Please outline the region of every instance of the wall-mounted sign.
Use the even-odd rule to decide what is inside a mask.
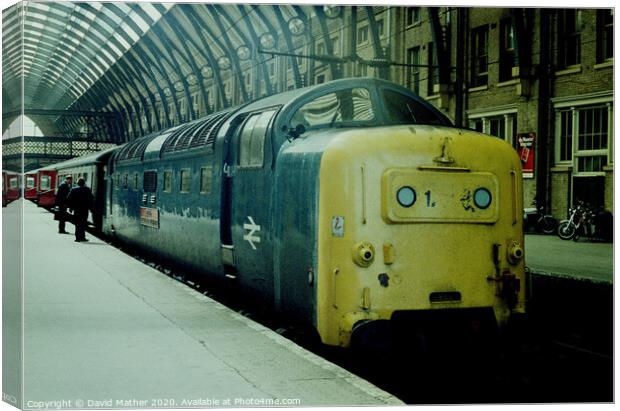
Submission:
[[[140,207],[140,221],[141,225],[159,229],[159,210],[154,208]]]
[[[535,152],[535,148],[536,132],[530,132],[528,133],[521,133],[517,134],[518,140],[518,153],[521,160],[523,178],[534,178]]]

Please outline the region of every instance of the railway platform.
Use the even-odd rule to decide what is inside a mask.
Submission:
[[[613,283],[614,260],[614,250],[613,243],[592,242],[582,238],[577,241],[565,241],[554,235],[525,234],[525,256],[526,264],[533,274],[556,277],[563,277],[600,283]]]
[[[354,405],[372,405],[403,404],[400,400],[333,364],[307,351],[290,341],[175,280],[140,262],[90,234],[88,243],[75,243],[73,235],[59,235],[52,214],[26,201],[23,210],[23,240],[26,251],[24,262],[23,347],[23,387],[25,408],[179,408]],[[3,209],[4,227],[9,228],[19,216],[20,200]],[[5,262],[4,270],[19,269]],[[4,260],[15,254],[8,254],[5,246]],[[74,226],[67,224],[69,231],[73,233]]]

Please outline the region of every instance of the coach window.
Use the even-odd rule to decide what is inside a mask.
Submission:
[[[35,185],[35,179],[32,177],[27,177],[26,182],[26,188],[33,188]]]
[[[200,193],[203,194],[210,194],[211,192],[212,167],[202,167],[201,170],[201,184]]]
[[[188,169],[182,169],[180,173],[180,192],[183,193],[188,193],[190,190],[190,170]]]
[[[269,110],[249,116],[245,123],[241,132],[239,143],[239,148],[238,165],[241,167],[263,167],[265,138],[268,125],[276,110]]]
[[[40,188],[42,190],[49,190],[50,188],[50,177],[48,176],[43,176],[41,177]]]
[[[163,191],[167,193],[171,193],[172,189],[172,171],[164,171],[163,176]]]

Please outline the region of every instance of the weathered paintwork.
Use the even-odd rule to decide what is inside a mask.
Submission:
[[[314,326],[325,344],[347,346],[356,327],[374,320],[389,320],[394,313],[416,310],[483,309],[493,312],[501,323],[510,311],[523,309],[523,271],[521,218],[521,177],[519,161],[513,149],[501,140],[469,131],[454,129],[443,115],[404,88],[376,79],[347,79],[280,94],[133,141],[110,156],[106,176],[103,231],[185,269],[187,273],[231,283],[230,289],[253,296],[281,313]],[[403,206],[397,196],[402,185],[418,192],[413,204]],[[302,109],[308,130],[297,127]],[[317,110],[327,121],[312,124]],[[347,124],[347,109],[359,117]],[[412,115],[410,122],[392,114],[400,110],[400,116]],[[409,113],[396,104],[402,98]],[[416,124],[413,112],[424,121]],[[348,109],[344,105],[347,98],[353,103]],[[259,149],[248,151],[258,140]]]

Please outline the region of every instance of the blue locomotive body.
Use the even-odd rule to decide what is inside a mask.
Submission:
[[[103,232],[175,264],[195,276],[233,283],[232,289],[251,295],[282,313],[315,327],[326,344],[348,346],[353,328],[370,321],[387,319],[398,310],[447,308],[407,298],[405,286],[392,285],[396,297],[389,295],[384,278],[423,275],[406,257],[412,232],[423,227],[429,233],[438,225],[428,224],[423,210],[421,224],[385,214],[384,209],[393,205],[387,182],[405,180],[400,169],[417,166],[419,170],[450,171],[460,181],[469,179],[462,170],[484,171],[484,165],[476,163],[466,149],[467,133],[453,128],[445,116],[405,88],[376,79],[345,79],[276,95],[135,140],[121,147],[110,157],[105,178],[106,195],[103,210]],[[479,297],[448,302],[454,307],[486,306],[493,310],[503,309],[507,302],[497,297],[496,282],[483,283]],[[464,222],[469,228],[490,225],[503,241],[523,242],[516,222],[499,226],[493,216],[471,221],[452,218],[453,210],[446,222]],[[427,295],[457,287],[468,278],[451,279],[443,273],[432,273],[429,287],[401,282]],[[519,179],[518,160],[508,145],[495,140],[491,144],[513,173],[498,177],[504,187],[509,178]],[[372,244],[374,237],[383,241],[383,262]],[[472,173],[479,182],[497,185],[492,178]],[[491,274],[499,271],[491,259],[483,264]],[[511,272],[521,274],[523,262],[515,261]],[[458,168],[447,160],[453,156],[459,157]],[[474,133],[476,142],[491,140]],[[520,201],[507,194],[503,201]],[[399,251],[401,260],[394,256],[394,244]],[[453,153],[446,144],[454,140]],[[498,188],[489,188],[487,192],[497,194]],[[427,166],[435,161],[440,169]]]

